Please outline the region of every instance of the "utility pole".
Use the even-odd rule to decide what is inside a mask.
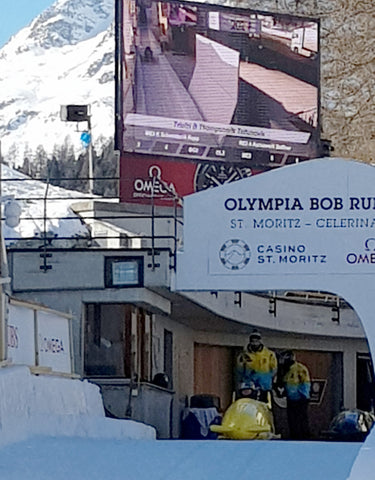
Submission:
[[[60,113],[60,117],[62,121],[74,122],[78,122],[87,121],[87,132],[82,132],[81,139],[88,148],[88,175],[89,193],[92,194],[94,193],[94,179],[93,156],[92,136],[91,129],[91,120],[90,105],[68,105],[64,106],[61,106]]]
[[[90,113],[87,117],[88,133],[89,138],[88,139],[88,159],[89,181],[89,193],[92,195],[94,192],[94,179],[93,158],[93,150],[92,143],[91,122],[91,117]]]

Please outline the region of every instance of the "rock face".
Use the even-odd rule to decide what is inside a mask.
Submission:
[[[331,140],[335,156],[358,159],[367,163],[375,162],[375,47],[375,2],[371,0],[248,0],[229,3],[234,6],[276,13],[283,13],[320,19],[321,84],[321,112],[322,138]]]

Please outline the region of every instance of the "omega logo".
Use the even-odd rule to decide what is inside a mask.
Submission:
[[[160,167],[156,165],[151,165],[149,169],[148,174],[150,178],[154,178],[160,179],[161,177],[161,169]],[[155,175],[154,173],[155,171]]]
[[[134,179],[134,191],[138,194],[147,194],[151,195],[160,194],[164,195],[176,191],[173,183],[168,183],[162,180],[162,169],[157,165],[150,165],[148,172],[148,179],[140,178]]]
[[[346,262],[351,265],[356,264],[375,264],[375,238],[369,238],[364,242],[365,252],[371,252],[369,253],[363,253],[351,252],[346,255]]]

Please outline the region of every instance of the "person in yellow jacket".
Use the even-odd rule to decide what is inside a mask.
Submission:
[[[307,367],[301,363],[296,361],[294,351],[288,350],[281,353],[280,358],[280,366],[278,374],[281,383],[279,386],[284,390],[283,394],[287,397],[287,415],[290,434],[290,439],[301,440],[309,438],[308,406],[310,398],[311,381],[309,371]]]
[[[264,346],[260,332],[255,330],[249,335],[249,343],[241,353],[237,356],[237,366],[238,388],[240,395],[244,396],[248,395],[258,400],[265,402],[269,401],[268,393],[272,391],[272,387],[273,379],[277,371],[277,359],[275,353]],[[249,394],[243,392],[250,392]]]

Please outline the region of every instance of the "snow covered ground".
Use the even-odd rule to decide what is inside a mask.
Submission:
[[[210,479],[221,480],[343,480],[348,478],[352,464],[358,452],[359,444],[316,443],[264,441],[243,442],[229,441],[160,441],[95,439],[83,438],[36,437],[16,444],[9,445],[0,449],[0,479],[5,480],[76,480],[101,480],[105,479],[118,480],[206,480]],[[370,479],[374,477],[368,476],[363,478]]]
[[[0,398],[0,447],[35,436],[72,436],[90,438],[135,439],[156,439],[156,429],[147,425],[129,420],[117,420],[105,417],[104,409],[99,387],[85,380],[64,376],[43,374],[39,375],[31,374],[29,368],[25,366],[10,366],[0,367],[0,390],[2,394]]]
[[[4,366],[0,371],[0,467],[0,479],[24,479],[59,478],[52,473],[69,472],[71,462],[75,461],[68,452],[64,454],[66,444],[79,456],[80,446],[87,445],[82,452],[82,464],[89,463],[94,470],[97,454],[94,449],[90,454],[88,446],[97,446],[102,441],[104,446],[113,443],[114,445],[129,441],[135,442],[140,440],[153,443],[157,434],[153,427],[130,420],[118,420],[105,417],[101,395],[98,387],[86,381],[60,376],[31,374],[27,366]],[[105,448],[102,453],[104,457],[98,459],[98,466],[105,461]],[[86,478],[85,475],[72,476],[68,478]],[[34,460],[38,463],[33,465]]]
[[[0,480],[101,480],[105,479],[116,480],[208,480],[255,480],[345,480],[349,477],[353,463],[362,445],[358,443],[267,441],[217,441],[156,440],[155,431],[152,427],[129,420],[116,420],[105,417],[98,387],[86,381],[43,375],[38,376],[32,375],[27,367],[8,367],[0,368]],[[356,467],[351,480],[372,479],[374,451],[370,444],[375,443],[371,437],[360,452],[365,462]]]

